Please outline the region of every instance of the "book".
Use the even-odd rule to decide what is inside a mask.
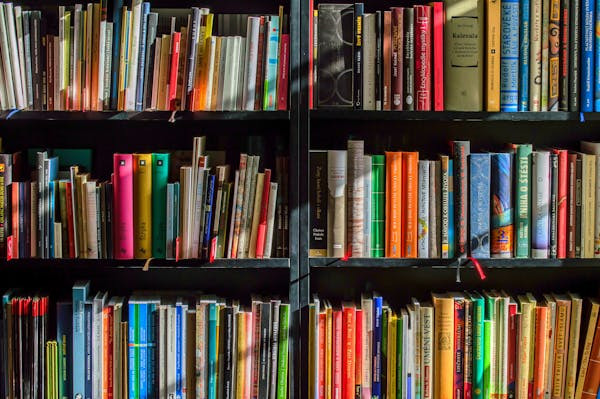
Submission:
[[[470,226],[470,255],[476,258],[490,258],[490,202],[486,199],[490,197],[490,187],[491,159],[490,154],[475,154],[473,153],[469,155],[469,167],[470,195],[469,203],[471,211]]]
[[[545,151],[534,151],[532,155],[532,214],[531,218],[532,222],[531,229],[531,256],[535,258],[547,258],[549,254],[549,236],[550,232],[549,219],[549,192],[550,188],[549,185],[550,167],[549,152]]]
[[[347,168],[346,151],[328,151],[328,157],[327,161],[328,169],[328,208],[334,212],[328,212],[328,256],[339,257],[345,256],[346,252],[346,228],[345,217],[346,211],[345,207],[346,199],[346,174]]]
[[[500,73],[500,89],[499,94],[500,110],[504,112],[514,112],[518,111],[519,97],[519,41],[520,37],[519,18],[519,1],[506,0],[501,2],[501,9],[500,13],[501,27],[500,65],[499,69]]]
[[[512,192],[513,186],[512,179],[513,173],[512,168],[513,162],[511,153],[497,153],[491,155],[491,191],[493,208],[492,209],[490,242],[491,240],[491,257],[506,258],[513,256],[514,232],[513,217]]]

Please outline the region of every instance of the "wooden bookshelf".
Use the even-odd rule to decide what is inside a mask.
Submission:
[[[0,121],[138,121],[157,122],[198,121],[290,121],[290,111],[217,111],[213,112],[203,111],[199,112],[183,111],[147,111],[137,112],[103,111],[77,112],[69,111],[5,111],[0,116]]]

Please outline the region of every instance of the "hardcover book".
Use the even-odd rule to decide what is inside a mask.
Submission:
[[[491,158],[489,153],[475,154],[471,153],[469,157],[469,163],[470,173],[469,177],[470,187],[470,210],[471,214],[470,221],[470,253],[472,257],[479,258],[490,258],[490,178]]]
[[[495,258],[509,258],[513,256],[513,251],[514,235],[512,193],[513,187],[512,180],[513,172],[512,153],[498,153],[491,156],[491,203],[492,207],[491,212],[491,256]]]
[[[309,256],[316,257],[323,257],[327,256],[327,234],[328,200],[324,195],[329,192],[326,186],[328,169],[327,160],[327,151],[312,151],[310,154],[310,166],[311,186],[310,191],[311,195],[310,208],[311,222],[310,243]]]

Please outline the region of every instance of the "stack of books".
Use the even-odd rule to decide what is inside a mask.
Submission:
[[[289,304],[278,299],[266,300],[254,298],[249,306],[211,296],[179,296],[151,293],[141,293],[126,297],[108,297],[106,291],[91,295],[88,282],[77,282],[72,289],[72,301],[56,303],[56,331],[49,331],[48,298],[15,297],[9,292],[4,295],[0,312],[4,335],[0,336],[0,346],[3,356],[0,360],[0,393],[2,397],[89,398],[172,398],[189,396],[211,398],[224,397],[252,397],[286,399],[288,395],[288,360],[290,313]]]
[[[0,3],[0,53],[3,61],[0,67],[0,109],[82,111],[116,110],[121,111],[165,110],[218,111],[286,110],[288,101],[289,47],[288,18],[280,6],[278,15],[253,16],[245,14],[214,15],[208,8],[174,9],[151,9],[149,1],[133,0],[129,7],[123,5],[123,0],[109,2],[76,4],[72,7],[58,6],[58,23],[45,22],[57,14],[24,9],[11,3]]]
[[[470,111],[510,112],[521,111],[600,111],[600,76],[597,64],[600,45],[596,39],[594,27],[600,12],[591,0],[511,0],[500,2],[492,0],[449,0],[412,6],[394,7],[386,11],[365,12],[364,3],[344,4],[310,4],[309,17],[310,42],[309,49],[309,100],[314,108],[343,107],[368,110]]]
[[[88,169],[77,165],[60,168],[58,151],[41,151],[30,155],[36,164],[30,181],[19,171],[23,169],[20,154],[0,154],[0,249],[8,259],[25,258],[145,259],[150,258],[174,259],[255,258],[286,257],[288,244],[287,221],[287,158],[277,156],[275,169],[260,169],[260,156],[241,154],[237,171],[225,163],[225,151],[205,151],[206,137],[196,137],[192,153],[181,152],[171,161],[170,153],[134,154],[114,154],[114,168],[110,181],[99,181],[92,178]],[[174,182],[169,182],[169,176],[173,176]]]
[[[419,152],[387,152],[383,155],[365,155],[363,140],[350,140],[346,150],[310,151],[310,257],[338,257],[442,258],[449,259],[469,255],[475,258],[600,258],[600,213],[595,209],[600,200],[598,177],[600,173],[600,143],[581,142],[581,152],[553,148],[534,150],[530,144],[515,144],[503,153],[471,153],[469,141],[453,141],[450,155],[441,155],[435,160],[419,159]]]
[[[319,399],[331,397],[350,398],[486,398],[505,397],[519,399],[553,397],[577,399],[597,397],[600,380],[600,337],[598,319],[599,302],[594,299],[584,300],[576,294],[547,294],[537,297],[529,293],[513,297],[504,292],[491,291],[480,293],[455,292],[431,295],[431,301],[421,302],[413,298],[410,304],[397,308],[389,307],[381,296],[363,296],[360,302],[335,304],[317,299],[309,305],[309,399]]]

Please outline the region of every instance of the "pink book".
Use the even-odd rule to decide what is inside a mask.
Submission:
[[[278,110],[287,110],[288,95],[289,63],[289,34],[282,34],[281,38],[279,58],[279,66],[277,87],[278,103]]]
[[[172,35],[170,69],[169,87],[168,98],[169,110],[174,111],[177,109],[178,105],[176,101],[177,83],[178,72],[179,66],[180,50],[181,32],[174,32]]]
[[[113,160],[114,164],[113,188],[114,192],[114,255],[115,259],[133,259],[134,246],[133,243],[133,158],[132,154],[114,154]]]
[[[443,72],[444,68],[443,53],[443,38],[444,34],[443,30],[444,22],[444,11],[442,2],[437,1],[431,3],[433,15],[433,27],[432,31],[433,39],[433,105],[435,111],[444,111],[444,83]]]
[[[431,6],[426,6],[418,5],[414,6],[415,14],[414,34],[415,52],[415,85],[416,111],[431,111],[431,18]]]
[[[256,258],[260,259],[264,257],[264,251],[267,227],[267,219],[270,189],[271,171],[270,169],[265,169],[264,174],[264,182],[262,198],[261,210],[257,235],[256,254]]]

